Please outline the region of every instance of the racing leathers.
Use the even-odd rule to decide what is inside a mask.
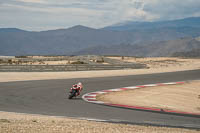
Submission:
[[[71,91],[74,89],[75,91],[76,89],[76,96],[79,96],[81,91],[82,91],[83,88],[82,85],[75,84],[74,86],[73,84],[73,88],[72,86]]]

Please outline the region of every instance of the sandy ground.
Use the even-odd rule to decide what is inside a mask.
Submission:
[[[178,85],[171,85],[154,87],[140,88],[141,89],[130,90],[119,92],[113,92],[101,95],[98,96],[98,100],[116,104],[121,104],[146,107],[151,107],[165,109],[182,111],[184,112],[199,113],[200,115],[200,80],[196,81],[189,81],[184,84]]]
[[[158,133],[162,132],[169,133],[197,133],[200,131],[194,130],[183,129],[177,128],[156,127],[140,126],[131,125],[119,124],[114,124],[99,122],[97,122],[82,120],[65,118],[59,117],[35,115],[17,114],[14,113],[0,112],[0,133],[103,133],[101,132],[110,133]]]
[[[48,116],[18,114],[16,113],[0,112],[0,133],[27,133],[25,132],[33,133],[37,132],[46,133],[46,132],[53,133],[59,132],[60,133],[64,132],[73,133],[94,133],[92,132],[99,133],[105,132],[112,133],[130,133],[135,132],[142,133],[140,132],[147,133],[158,133],[162,132],[169,133],[196,133],[200,131],[174,128],[156,127],[139,126],[129,125],[113,124],[94,122],[90,121],[73,119]],[[200,59],[188,59],[166,58],[125,58],[125,61],[143,63],[147,64],[149,67],[149,69],[124,70],[102,71],[92,71],[70,72],[32,72],[28,73],[20,72],[22,73],[8,72],[0,72],[0,82],[22,81],[31,80],[61,79],[78,78],[83,78],[117,76],[132,75],[145,74],[156,73],[169,72],[189,70],[200,69]],[[152,95],[158,95],[152,88]],[[194,99],[198,96],[193,93],[190,95],[194,95]],[[180,89],[176,88],[176,90],[180,92]],[[187,97],[181,97],[184,98],[189,98]],[[133,97],[131,95],[130,99]],[[196,104],[199,106],[199,103]],[[194,90],[195,88],[191,88]]]
[[[145,74],[156,73],[171,72],[189,70],[200,69],[200,59],[189,59],[169,58],[139,58],[127,57],[123,60],[127,61],[147,64],[149,67],[149,69],[137,69],[119,70],[115,70],[95,71],[90,71],[70,72],[20,72],[22,73],[16,72],[0,72],[0,82],[18,81],[31,80],[38,80],[55,79],[59,79],[80,78],[85,78],[98,77],[119,76],[132,75]],[[120,57],[116,57],[119,58],[120,60]]]

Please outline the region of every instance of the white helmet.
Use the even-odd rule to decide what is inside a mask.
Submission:
[[[81,87],[82,87],[82,83],[80,81],[77,85]]]

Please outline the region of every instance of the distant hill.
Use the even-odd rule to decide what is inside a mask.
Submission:
[[[18,29],[10,29],[12,28],[6,29],[0,29],[0,55],[69,55],[73,52],[81,50],[81,49],[99,45],[110,45],[119,44],[122,42],[129,42],[133,43],[135,41],[135,37],[133,37],[132,33],[122,32],[117,32],[100,30],[82,26],[77,26],[66,29],[61,29],[48,31],[36,32],[31,32],[25,31]]]
[[[195,37],[200,36],[199,34],[200,28],[200,17],[189,17],[191,18],[187,18],[176,20],[165,21],[147,22],[133,22],[131,21],[105,27],[102,29],[106,30],[117,31],[121,31],[134,32],[139,34],[137,35],[143,35],[150,34],[152,38],[150,40],[155,42],[156,41],[162,41],[173,40],[184,37]]]
[[[103,29],[107,30],[120,31],[128,31],[139,30],[156,29],[154,30],[165,28],[163,29],[169,28],[180,29],[180,30],[185,27],[186,28],[200,28],[200,17],[189,17],[191,18],[187,18],[176,20],[164,21],[148,22],[139,22],[131,21],[118,24],[105,27]]]
[[[173,54],[171,55],[174,57],[192,57],[192,58],[196,57],[200,58],[200,49],[196,49],[186,52],[176,52]]]
[[[80,51],[77,53],[84,55],[90,54],[105,55],[115,55],[134,56],[150,57],[165,56],[175,56],[174,53],[179,53],[192,51],[198,49],[200,49],[200,41],[199,41],[194,38],[182,38],[182,39],[166,41],[152,43],[150,44],[144,44],[126,45],[126,44],[107,46],[99,46],[86,49]]]
[[[191,38],[200,36],[200,18],[186,18],[186,19],[170,21],[156,22],[131,22],[118,26],[114,26],[106,27],[102,29],[96,29],[78,25],[67,29],[49,30],[50,31],[34,32],[26,31],[14,28],[0,28],[0,55],[9,55],[13,56],[18,55],[62,55],[83,54],[88,52],[101,54],[108,53],[117,53],[121,55],[126,54],[133,55],[133,50],[135,55],[154,56],[159,56],[168,55],[164,50],[161,52],[154,50],[163,48],[168,49],[176,52],[180,50],[171,48],[174,44],[174,48],[179,48],[179,46],[183,47],[182,44],[184,45],[185,49],[190,49],[190,45],[186,45],[191,41],[191,47],[196,44],[197,40]],[[186,40],[179,38],[187,38]],[[170,47],[164,47],[169,45]],[[114,30],[118,28],[119,30]],[[176,41],[169,41],[174,40]]]
[[[177,57],[193,57],[191,58],[196,57],[200,57],[200,50],[199,46],[197,47],[187,51],[177,52],[174,53],[170,56]],[[195,37],[195,41],[196,41],[200,42],[200,37],[196,38]]]

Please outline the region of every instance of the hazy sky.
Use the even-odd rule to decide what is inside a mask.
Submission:
[[[12,27],[21,28],[21,29],[38,31],[51,29],[66,28],[76,25],[83,25],[95,28],[99,28],[110,25],[126,21],[145,21],[168,20],[177,19],[181,18],[190,17],[195,17],[200,16],[200,0],[0,0],[0,28],[7,27]]]

